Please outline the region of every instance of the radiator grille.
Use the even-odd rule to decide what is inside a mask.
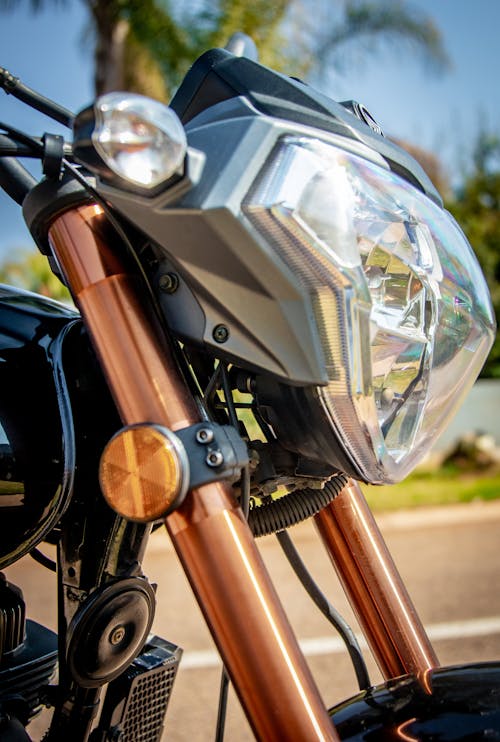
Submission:
[[[122,742],[159,742],[163,729],[166,712],[182,652],[180,648],[158,637],[151,637],[143,651],[123,674],[109,685],[101,717],[100,728],[106,740],[118,739]]]

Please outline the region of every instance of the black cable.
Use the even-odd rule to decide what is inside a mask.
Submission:
[[[242,468],[241,484],[240,505],[244,515],[246,521],[248,521],[249,514],[250,508],[250,491],[251,487],[250,476],[250,468],[248,464]]]
[[[358,642],[351,628],[340,614],[331,604],[314,581],[297,551],[287,531],[278,531],[276,536],[292,568],[310,597],[326,618],[338,632],[345,644],[353,664],[357,680],[360,690],[365,690],[371,687],[371,684],[366,665]]]
[[[218,364],[209,380],[207,387],[205,388],[203,396],[206,403],[210,405],[212,395],[213,395],[216,389],[219,378],[221,372],[220,368],[220,364]]]
[[[257,423],[265,437],[266,441],[270,442],[271,441],[276,440],[276,436],[274,432],[267,422],[263,418],[258,406],[258,404],[254,402],[252,406],[252,411],[255,419]]]
[[[224,737],[227,709],[229,682],[229,677],[223,664],[221,672],[218,707],[215,737],[215,742],[222,742]],[[219,362],[212,375],[204,391],[203,396],[205,403],[210,407],[212,398],[216,391],[221,377],[228,376],[222,363],[223,362]],[[225,391],[224,393],[227,401],[227,396]]]
[[[226,366],[220,362],[219,367],[221,371],[221,377],[222,387],[224,394],[226,407],[231,425],[239,432],[239,424],[233,400],[232,393],[229,382],[229,378]]]
[[[215,742],[222,742],[224,735],[226,718],[229,684],[229,677],[225,668],[223,665],[222,669],[220,685],[218,710],[216,727]]]
[[[236,406],[233,399],[232,392],[229,381],[229,375],[226,367],[222,362],[219,365],[223,390],[227,409],[231,425],[239,432],[239,421],[236,412]],[[248,520],[250,503],[250,470],[248,464],[242,469],[241,484],[240,505],[246,520]]]
[[[44,554],[38,549],[34,547],[29,553],[30,555],[35,561],[48,569],[53,572],[56,572],[57,570],[56,562],[52,560]]]
[[[227,701],[229,685],[229,679],[226,668],[223,666],[221,678],[215,742],[222,742],[224,735],[227,707]],[[221,361],[217,370],[220,374],[220,378],[225,399],[226,406],[231,425],[238,431],[239,429],[239,423],[229,381],[229,377],[226,366]],[[246,521],[248,519],[250,500],[250,469],[248,464],[242,468],[241,484],[240,505]]]

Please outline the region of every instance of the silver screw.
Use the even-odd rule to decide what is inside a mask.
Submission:
[[[213,431],[209,428],[200,428],[196,433],[196,439],[198,443],[202,444],[206,444],[210,443],[213,439],[214,435]]]
[[[213,468],[218,467],[224,462],[224,457],[220,450],[210,451],[205,460],[207,465]]]

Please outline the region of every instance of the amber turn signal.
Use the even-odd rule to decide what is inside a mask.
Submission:
[[[143,522],[150,522],[165,515],[181,502],[186,492],[189,479],[189,464],[185,450],[179,438],[168,429],[154,425],[140,424],[121,429],[108,443],[101,457],[99,475],[102,492],[107,502],[119,515],[131,520]]]

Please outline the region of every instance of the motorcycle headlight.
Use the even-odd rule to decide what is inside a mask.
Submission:
[[[281,139],[241,207],[245,215],[294,274],[310,296],[330,383],[317,389],[321,403],[337,436],[363,478],[373,483],[392,482],[403,478],[427,452],[458,407],[480,371],[494,339],[495,321],[486,284],[469,244],[451,216],[397,174],[356,155],[316,139],[289,135]]]
[[[94,104],[78,114],[75,119],[73,149],[76,159],[102,175],[108,181],[118,176],[120,186],[146,195],[173,176],[182,174],[187,147],[187,141],[183,126],[173,110],[159,102],[140,95],[117,92],[99,97]]]

